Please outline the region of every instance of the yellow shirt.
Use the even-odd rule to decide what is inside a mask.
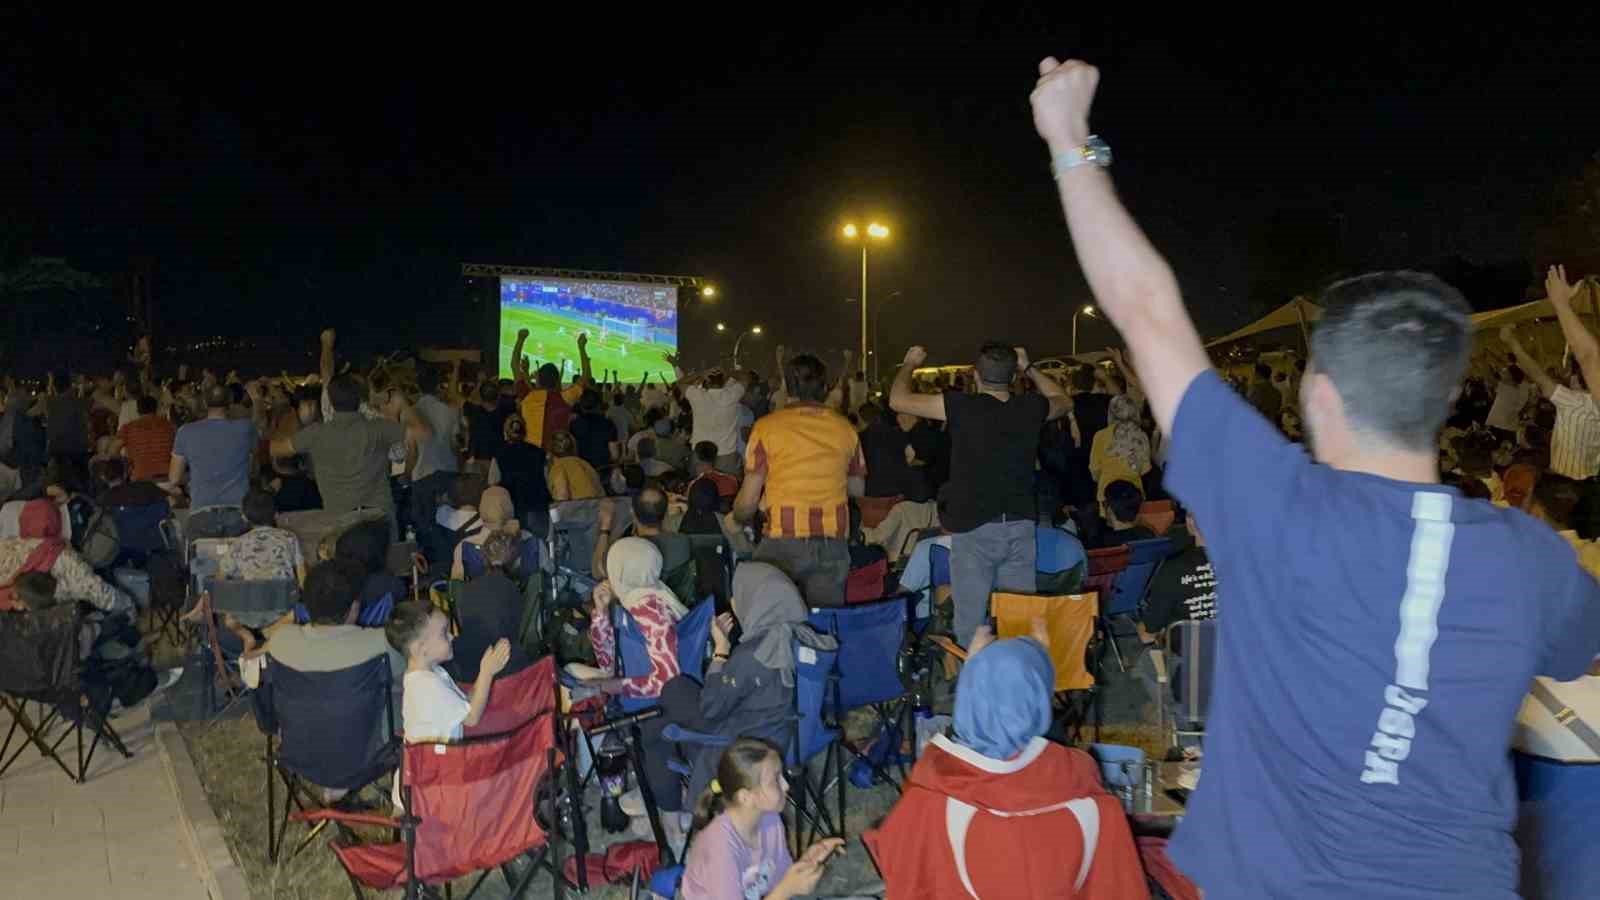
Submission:
[[[547,475],[548,484],[553,500],[558,501],[592,499],[604,496],[604,491],[598,474],[590,464],[578,457],[551,458]]]
[[[534,388],[519,402],[519,410],[526,425],[525,441],[544,448],[546,438],[550,432],[567,429],[574,414],[574,407],[581,397],[587,384],[581,382],[555,392]]]
[[[1106,487],[1117,480],[1128,481],[1143,490],[1143,472],[1136,472],[1122,457],[1114,455],[1110,451],[1114,438],[1114,427],[1109,426],[1098,431],[1092,441],[1088,467],[1091,475],[1097,482],[1097,500],[1104,501]]]
[[[746,453],[746,471],[763,473],[766,477],[762,507],[767,515],[767,535],[773,538],[816,537],[847,538],[849,522],[847,480],[851,477],[865,477],[866,467],[858,435],[845,417],[816,403],[793,403],[758,420],[752,429]]]

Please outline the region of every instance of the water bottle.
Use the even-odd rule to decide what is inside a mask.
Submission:
[[[601,826],[609,833],[616,833],[626,830],[630,825],[630,818],[620,807],[620,798],[627,790],[627,761],[625,748],[615,732],[609,732],[595,751],[594,766],[599,778],[601,801]]]

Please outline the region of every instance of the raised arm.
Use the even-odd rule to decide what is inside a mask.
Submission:
[[[913,371],[925,361],[927,354],[925,348],[919,345],[908,349],[901,367],[897,373],[890,392],[890,408],[896,412],[936,421],[943,421],[947,418],[943,393],[921,394],[915,392],[912,385]]]
[[[1513,326],[1503,326],[1500,332],[1501,340],[1513,354],[1518,364],[1529,378],[1537,385],[1543,397],[1550,399],[1559,385],[1544,370],[1522,345],[1516,335]]]
[[[326,390],[334,376],[335,358],[334,352],[336,337],[336,331],[331,328],[321,331],[320,340],[319,371],[322,387]]]
[[[588,337],[586,332],[579,332],[577,339],[577,346],[580,362],[580,370],[583,384],[587,387],[594,384],[592,373],[591,360],[587,352]]]
[[[1562,332],[1583,374],[1591,395],[1600,401],[1600,343],[1581,321],[1572,307],[1573,286],[1568,282],[1564,266],[1551,266],[1547,273],[1546,285],[1547,295],[1557,315]]]
[[[1047,421],[1055,421],[1068,413],[1072,408],[1072,401],[1059,384],[1039,370],[1031,365],[1026,349],[1022,347],[1016,347],[1018,366],[1030,379],[1048,403]]]
[[[527,365],[523,355],[523,348],[529,334],[528,328],[519,329],[515,342],[511,359],[513,374],[519,388],[527,386],[530,380]]]
[[[1057,188],[1079,263],[1097,300],[1143,365],[1142,378],[1158,425],[1168,435],[1184,391],[1197,375],[1211,367],[1182,299],[1172,271],[1117,198],[1108,171],[1097,165],[1081,165],[1058,171]],[[1035,125],[1055,161],[1083,146],[1090,136],[1088,117],[1100,73],[1092,66],[1077,60],[1059,64],[1052,56],[1039,63],[1040,77],[1031,97]]]

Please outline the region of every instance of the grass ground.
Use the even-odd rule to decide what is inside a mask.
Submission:
[[[661,358],[664,353],[677,353],[676,343],[658,342],[630,342],[613,333],[602,339],[596,326],[549,311],[519,306],[502,306],[498,358],[501,373],[511,371],[511,356],[519,328],[527,328],[530,333],[523,351],[532,359],[534,369],[543,362],[551,362],[560,367],[562,359],[570,360],[574,373],[578,364],[576,341],[579,332],[587,332],[591,338],[588,347],[594,376],[599,379],[606,370],[618,371],[622,382],[637,382],[646,372],[672,380],[672,367]]]

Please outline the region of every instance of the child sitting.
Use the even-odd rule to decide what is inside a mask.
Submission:
[[[785,808],[787,784],[783,776],[781,755],[772,744],[753,738],[738,738],[722,756],[717,777],[702,796],[696,810],[696,836],[688,854],[680,891],[680,896],[734,900],[785,900],[814,892],[828,858],[843,847],[843,839],[829,838],[814,844],[795,862],[789,852],[781,814]]]
[[[406,658],[402,708],[404,732],[409,743],[456,740],[462,738],[463,728],[477,725],[487,704],[494,676],[504,669],[510,658],[510,643],[503,638],[484,651],[470,700],[441,666],[453,657],[448,617],[426,604],[410,601],[397,607],[385,630],[389,645]]]

